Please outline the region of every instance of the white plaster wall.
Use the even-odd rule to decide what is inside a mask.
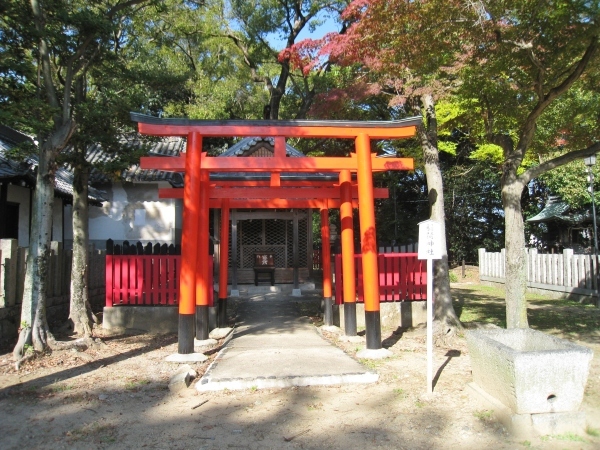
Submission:
[[[97,241],[104,241],[110,238],[116,241],[128,240],[133,243],[139,240],[143,243],[150,241],[170,244],[175,243],[176,211],[174,199],[158,200],[158,193],[159,183],[116,183],[109,186],[101,186],[102,190],[106,191],[109,201],[104,202],[101,208],[94,207],[90,208],[89,224],[90,228],[90,240]]]
[[[30,190],[24,187],[13,185],[8,185],[7,201],[19,204],[19,227],[18,246],[23,247],[29,247],[29,227],[30,205]]]

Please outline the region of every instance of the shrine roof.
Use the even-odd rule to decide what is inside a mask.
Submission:
[[[536,215],[526,220],[528,222],[533,223],[556,222],[563,222],[571,224],[579,224],[591,220],[591,215],[571,211],[571,207],[558,196],[550,196],[544,208]]]

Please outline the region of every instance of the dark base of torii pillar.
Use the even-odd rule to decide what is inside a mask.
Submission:
[[[227,298],[220,298],[218,301],[217,324],[218,328],[225,328],[228,326],[227,319]]]

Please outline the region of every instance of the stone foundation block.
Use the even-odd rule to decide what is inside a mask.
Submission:
[[[141,330],[153,333],[174,333],[178,332],[178,306],[162,306],[158,307],[150,306],[117,306],[115,307],[105,307],[103,315],[102,328],[109,330]]]
[[[483,401],[488,409],[492,409],[494,418],[505,427],[508,432],[515,437],[522,438],[528,438],[547,435],[559,435],[569,433],[573,433],[581,435],[585,435],[586,421],[585,413],[581,411],[553,413],[527,414],[516,414],[509,408],[487,393],[474,383],[468,384],[468,391],[478,399]]]
[[[426,314],[427,310],[425,301],[406,301],[404,302],[384,302],[380,303],[381,326],[384,328],[410,328],[426,322],[427,318]],[[356,318],[358,327],[365,327],[364,303],[356,303]],[[342,328],[344,327],[344,308],[340,304],[339,311],[339,322]]]

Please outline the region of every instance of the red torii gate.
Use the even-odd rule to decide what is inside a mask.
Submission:
[[[187,354],[194,352],[194,327],[198,339],[208,339],[208,287],[208,212],[210,207],[221,208],[221,264],[218,314],[220,326],[224,325],[227,295],[227,265],[229,208],[319,208],[321,213],[325,309],[325,324],[331,324],[333,305],[330,272],[328,209],[340,207],[341,223],[342,263],[345,280],[354,281],[354,256],[352,210],[358,199],[363,267],[366,343],[367,350],[381,350],[381,336],[374,198],[387,198],[387,191],[373,189],[372,172],[392,170],[413,170],[413,158],[377,158],[371,152],[371,139],[399,139],[413,136],[421,121],[419,117],[396,121],[317,121],[297,120],[289,121],[257,120],[253,121],[219,120],[162,119],[131,112],[131,119],[138,124],[139,132],[146,135],[187,137],[186,152],[178,157],[146,157],[141,159],[141,168],[185,172],[183,194],[184,206],[182,240],[182,258],[180,286],[178,353]],[[202,152],[202,136],[237,137],[272,136],[275,142],[274,156],[265,158],[211,157]],[[317,157],[287,158],[285,150],[286,137],[325,138],[349,138],[355,140],[356,152],[349,157]],[[210,182],[209,172],[270,172],[270,182]],[[315,182],[288,182],[281,179],[281,172],[334,172],[339,174],[339,183]],[[344,304],[346,335],[356,335],[355,283],[344,283]],[[161,198],[181,197],[181,189],[165,189],[160,191]],[[357,173],[357,186],[352,185],[351,172]]]

